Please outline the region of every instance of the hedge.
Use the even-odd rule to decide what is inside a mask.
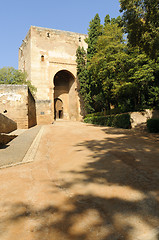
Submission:
[[[113,127],[129,129],[131,126],[130,118],[130,114],[127,113],[125,114],[110,115],[106,116],[96,116],[86,117],[84,120],[85,123],[89,123],[99,125],[105,126],[109,126]]]
[[[98,116],[113,115],[121,114],[121,112],[122,114],[121,109],[117,108],[113,109],[108,110],[110,111],[106,110],[106,112],[102,111],[104,112],[99,112],[87,114],[85,117],[85,118],[90,117]]]
[[[155,133],[159,133],[159,119],[148,119],[147,122],[147,128],[149,132]]]

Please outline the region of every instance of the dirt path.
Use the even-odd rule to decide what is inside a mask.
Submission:
[[[159,142],[146,136],[130,132],[129,130],[119,130],[111,128],[90,126],[82,123],[57,121],[54,125],[43,126],[43,135],[42,135],[38,150],[33,163],[13,167],[0,170],[0,240],[159,240]]]

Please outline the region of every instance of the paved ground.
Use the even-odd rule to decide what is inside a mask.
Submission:
[[[29,148],[37,135],[41,128],[41,126],[36,126],[32,128],[31,128],[26,131],[27,130],[17,130],[11,133],[14,135],[20,135],[17,137],[2,148],[0,148],[0,168],[9,165],[17,164],[21,162],[22,162]]]
[[[55,124],[42,127],[43,131],[38,149],[32,163],[17,166],[0,170],[0,240],[159,240],[159,143],[158,138],[153,136],[134,133],[128,130],[119,130],[111,128],[90,126],[82,123],[72,122],[56,122]]]

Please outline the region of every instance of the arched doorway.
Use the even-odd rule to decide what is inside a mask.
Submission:
[[[67,70],[60,70],[55,74],[54,79],[54,115],[56,118],[60,118],[67,119],[76,120],[78,117],[77,96],[75,88],[75,78],[72,73]],[[58,110],[59,111],[61,112],[57,112],[57,105],[61,107],[62,108]]]
[[[55,105],[54,110],[54,119],[62,119],[63,117],[63,103],[61,99],[57,98],[56,97],[54,104]]]

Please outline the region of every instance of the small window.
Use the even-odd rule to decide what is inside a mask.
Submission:
[[[47,36],[49,39],[50,37],[50,33],[48,31]]]
[[[41,61],[44,61],[44,55],[41,55]]]
[[[45,113],[43,112],[39,113],[42,115],[45,115]]]
[[[79,37],[79,42],[81,42],[81,37]]]

